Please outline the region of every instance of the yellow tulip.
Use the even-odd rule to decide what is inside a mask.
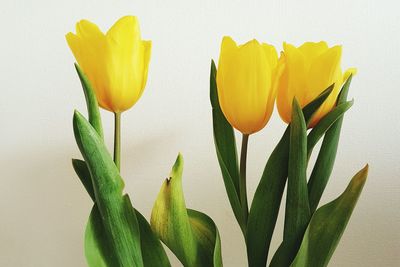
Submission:
[[[290,124],[292,108],[292,101],[295,96],[302,108],[312,101],[321,93],[331,85],[334,84],[333,91],[313,116],[308,127],[313,127],[335,106],[337,97],[343,84],[350,75],[357,71],[353,68],[348,70],[343,74],[341,68],[341,60],[342,50],[341,46],[333,46],[330,49],[326,43],[322,41],[317,43],[307,42],[297,48],[290,44],[284,43],[284,50],[279,61],[279,65],[283,70],[278,83],[277,104],[278,111],[281,117],[286,122]]]
[[[222,41],[216,80],[219,101],[223,114],[231,125],[244,134],[251,134],[260,130],[266,125],[272,114],[276,93],[275,78],[277,70],[277,64],[278,58],[276,50],[273,46],[253,40],[238,46],[232,38],[228,37],[224,37]]]
[[[94,24],[86,20],[79,21],[76,25],[76,34],[70,32],[66,36],[67,42],[75,57],[78,63],[88,77],[93,86],[100,106],[105,109],[117,113],[123,112],[133,106],[138,100],[142,94],[147,80],[148,68],[151,51],[151,41],[147,41],[141,40],[139,25],[137,18],[133,16],[125,16],[118,20],[105,34]]]

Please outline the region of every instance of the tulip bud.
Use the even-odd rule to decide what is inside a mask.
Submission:
[[[75,57],[78,63],[93,85],[99,105],[105,109],[117,113],[123,112],[131,107],[135,104],[142,94],[147,80],[148,68],[151,50],[151,41],[145,41],[141,40],[139,25],[137,18],[133,16],[125,16],[118,20],[105,34],[94,24],[86,20],[79,21],[76,25],[76,34],[70,32],[66,36],[67,42]]]
[[[328,49],[328,45],[324,41],[317,43],[307,42],[297,48],[290,44],[284,43],[284,50],[281,55],[279,63],[283,71],[278,83],[277,104],[278,111],[281,117],[286,123],[290,123],[292,110],[292,103],[294,96],[298,100],[301,107],[303,107],[312,101],[321,93],[331,85],[334,84],[332,92],[322,105],[315,113],[311,119],[309,127],[315,126],[335,105],[337,97],[343,84],[350,75],[355,73],[356,69],[349,69],[343,74],[340,66],[342,51],[341,46],[334,46]]]
[[[244,134],[251,134],[260,130],[266,125],[272,114],[276,93],[275,78],[277,70],[277,62],[278,58],[274,46],[263,43],[261,44],[256,40],[252,40],[242,45],[238,45],[229,37],[224,37],[222,42],[217,74],[216,78],[219,102],[223,113],[226,118],[231,125]]]

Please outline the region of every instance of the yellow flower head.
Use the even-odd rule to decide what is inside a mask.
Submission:
[[[94,24],[86,20],[79,21],[76,25],[76,34],[70,32],[66,36],[67,42],[75,57],[79,65],[88,77],[93,86],[100,106],[105,109],[117,113],[125,111],[134,105],[140,97],[144,89],[146,83],[151,50],[151,41],[145,41],[141,40],[139,25],[137,18],[133,16],[125,16],[118,20],[105,34]]]
[[[321,41],[317,43],[307,42],[297,48],[290,44],[284,43],[284,50],[281,55],[279,62],[283,71],[278,83],[277,106],[280,116],[286,122],[290,124],[292,108],[292,101],[295,96],[302,108],[312,101],[321,93],[331,85],[334,84],[334,88],[332,92],[311,119],[309,127],[315,126],[323,116],[325,116],[335,105],[337,97],[343,84],[350,75],[357,71],[354,69],[349,69],[343,74],[340,66],[341,62],[342,49],[340,45],[329,48],[326,42]]]
[[[260,43],[256,40],[252,40],[244,44],[239,46],[229,37],[224,37],[222,41],[217,74],[217,86],[219,102],[223,113],[230,124],[244,134],[252,134],[262,129],[267,123],[272,113],[276,94],[275,79],[277,68],[278,57],[275,48],[271,45]]]

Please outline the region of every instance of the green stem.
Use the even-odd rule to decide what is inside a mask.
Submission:
[[[247,224],[248,212],[249,214],[248,207],[247,194],[246,175],[246,171],[247,151],[249,135],[247,134],[243,134],[242,137],[241,157],[240,158],[240,202],[241,202],[244,219],[245,224]]]
[[[114,160],[116,167],[117,165],[118,170],[120,170],[120,162],[121,142],[121,113],[114,113],[115,124],[114,127]]]

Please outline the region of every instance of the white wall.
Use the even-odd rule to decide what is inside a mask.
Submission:
[[[346,116],[336,165],[323,201],[332,200],[344,189],[351,176],[368,162],[370,166],[370,173],[366,186],[330,266],[400,266],[400,236],[399,232],[400,220],[400,141],[399,107],[400,87],[400,28],[398,11],[400,6],[397,1],[233,1],[107,1],[1,0],[0,19],[1,24],[0,60],[0,267],[54,267],[86,266],[83,254],[83,233],[91,202],[71,167],[70,158],[80,156],[73,137],[71,119],[74,108],[85,113],[84,98],[73,65],[74,59],[64,39],[65,34],[74,29],[75,22],[84,17],[98,23],[104,31],[121,15],[131,14],[139,16],[143,37],[154,41],[148,84],[143,97],[135,107],[123,115],[123,148],[122,173],[126,181],[126,190],[131,196],[136,207],[148,217],[155,197],[178,152],[182,152],[185,158],[184,187],[188,206],[208,213],[216,222],[221,233],[225,266],[245,266],[244,244],[228,203],[213,146],[210,106],[208,96],[210,58],[218,59],[220,42],[223,35],[230,35],[240,43],[253,38],[272,43],[280,48],[283,41],[299,44],[311,40],[325,40],[332,44],[343,44],[343,67],[355,66],[360,71],[353,81],[350,96],[355,98],[355,104]],[[268,127],[250,139],[248,175],[250,196],[252,196],[267,157],[283,132],[285,126],[275,111]],[[105,131],[111,149],[112,130],[112,115],[103,111]],[[282,230],[280,217],[280,225],[272,245],[273,250],[279,243]]]

